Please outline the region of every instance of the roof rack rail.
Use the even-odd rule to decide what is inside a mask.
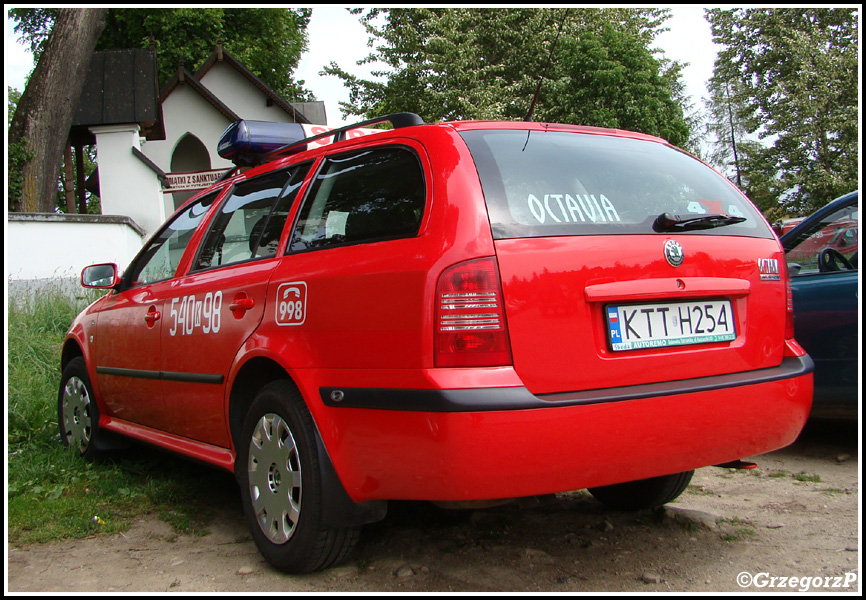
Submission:
[[[304,145],[316,140],[327,137],[333,137],[333,143],[341,141],[346,138],[346,133],[351,130],[385,122],[390,122],[394,129],[424,124],[423,119],[415,113],[403,112],[386,115],[335,129],[285,145],[260,156],[259,164],[272,160],[278,156],[297,146]]]

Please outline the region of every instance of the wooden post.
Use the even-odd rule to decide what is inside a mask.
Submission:
[[[66,203],[66,209],[68,214],[73,214],[76,209],[74,183],[73,161],[72,150],[68,139],[64,149],[64,184]]]
[[[78,212],[81,214],[87,214],[88,212],[86,197],[83,152],[83,146],[80,142],[75,146],[76,162],[76,184],[78,199]]]

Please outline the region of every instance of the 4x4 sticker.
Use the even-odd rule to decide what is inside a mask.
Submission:
[[[619,222],[620,218],[614,206],[603,194],[597,200],[595,195],[545,194],[543,201],[530,193],[527,198],[527,204],[531,213],[540,224],[544,224],[549,215],[553,223],[586,222],[588,218],[592,223],[601,222]]]
[[[307,287],[306,282],[291,282],[282,284],[277,288],[276,307],[276,321],[277,325],[286,326],[302,325],[305,321],[306,313]]]
[[[778,260],[771,258],[765,258],[761,259],[757,259],[761,281],[779,281],[781,278],[781,274]]]

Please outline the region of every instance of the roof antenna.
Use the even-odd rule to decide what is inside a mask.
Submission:
[[[540,77],[531,105],[527,114],[523,120],[527,122],[532,121],[532,116],[540,91],[541,86],[547,70],[549,68],[552,57],[558,38],[561,33],[565,21],[570,8],[567,8],[563,17],[559,29],[551,47],[546,66],[545,67]]]

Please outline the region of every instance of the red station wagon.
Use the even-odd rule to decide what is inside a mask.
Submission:
[[[789,445],[805,424],[812,398],[812,361],[793,338],[792,303],[783,249],[767,222],[732,184],[698,160],[658,138],[620,130],[525,122],[462,122],[429,124],[403,112],[305,139],[296,126],[244,121],[228,127],[219,152],[239,165],[226,178],[189,201],[151,238],[121,276],[114,264],[88,266],[81,275],[84,286],[111,290],[76,318],[64,343],[58,407],[62,440],[88,457],[111,447],[117,434],[174,451],[236,473],[254,541],[269,563],[288,572],[306,572],[338,563],[353,551],[361,525],[385,518],[387,500],[426,500],[455,505],[588,488],[601,502],[618,509],[654,507],[678,497],[698,467],[724,464]],[[394,128],[354,138],[349,130],[390,120]]]

